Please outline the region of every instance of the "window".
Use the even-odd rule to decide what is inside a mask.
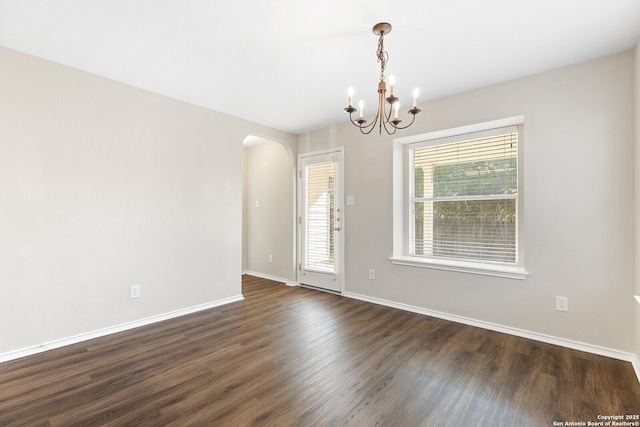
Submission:
[[[486,137],[465,136],[462,141],[423,146],[419,145],[409,148],[411,184],[410,188],[411,234],[411,255],[498,262],[515,265],[516,258],[517,148],[517,129],[502,130],[498,135]]]
[[[522,247],[519,235],[522,228],[520,211],[521,207],[519,157],[522,129],[521,123],[497,127],[492,123],[413,137],[396,141],[394,168],[400,167],[401,173],[394,169],[394,254],[392,261],[396,263],[520,278],[525,278],[522,259]],[[396,191],[403,192],[400,198]]]

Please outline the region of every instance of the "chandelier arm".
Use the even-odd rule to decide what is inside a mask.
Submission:
[[[349,113],[349,114],[352,124],[359,128],[361,133],[365,134],[369,134],[374,129],[377,122],[377,116],[373,122],[368,124],[369,125],[362,125],[360,124],[352,118],[352,112]],[[367,129],[369,130],[365,132],[364,130],[368,130]]]
[[[414,123],[415,119],[415,118],[417,114],[412,114],[412,121],[408,124],[404,126],[396,126],[391,123],[392,126],[396,129],[401,129],[399,130],[405,129],[412,125]]]
[[[375,119],[375,120],[367,126],[365,127],[359,126],[361,133],[367,135],[371,133],[375,128],[375,127],[378,122],[378,117],[376,114]],[[366,132],[362,129],[368,129]]]
[[[386,121],[389,122],[390,122],[391,115],[393,110],[393,104],[390,104],[390,108],[388,114],[386,116]],[[386,112],[386,103],[385,105],[385,114]]]
[[[386,103],[383,103],[384,112],[385,116],[384,123],[384,127],[387,134],[391,135],[395,134],[395,133],[398,128],[391,120],[391,116],[393,111],[393,104],[389,104],[390,106],[388,113],[387,114],[386,107]],[[389,132],[389,128],[386,126],[388,125],[394,130]],[[397,102],[399,101],[394,101]]]
[[[373,123],[366,127],[364,127],[358,126],[362,134],[367,135],[371,133],[375,129],[375,125],[377,122],[378,121],[374,121]],[[362,129],[364,129],[369,129],[366,131]]]
[[[389,114],[384,122],[384,128],[387,134],[391,135],[395,134],[395,133],[397,129],[395,125],[389,120],[390,116],[390,112]],[[389,126],[394,130],[390,131],[388,126]]]
[[[385,130],[388,135],[392,135],[396,133],[397,128],[390,122],[386,122],[384,126]],[[387,128],[387,124],[390,125],[393,130],[391,131]]]
[[[364,132],[362,128],[360,128],[360,132],[365,135],[367,135],[371,133],[375,128],[376,127],[371,127],[368,131]]]

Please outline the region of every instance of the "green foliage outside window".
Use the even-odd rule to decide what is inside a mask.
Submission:
[[[414,207],[414,253],[425,254],[425,216],[432,216],[432,242],[431,255],[436,256],[504,262],[515,262],[516,210],[516,200],[512,198],[486,198],[486,196],[515,194],[517,190],[517,158],[512,158],[496,160],[439,165],[434,168],[432,177],[434,202],[415,202]],[[414,168],[414,189],[416,198],[424,197],[425,173],[422,168]],[[438,201],[437,198],[459,198],[463,199]],[[480,200],[473,197],[485,196]]]

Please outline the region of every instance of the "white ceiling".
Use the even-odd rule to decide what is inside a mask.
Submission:
[[[640,40],[640,0],[279,0],[275,1],[255,0],[0,0],[0,45],[159,93],[296,134],[346,121],[347,87],[356,88],[355,101],[361,98],[371,107],[376,99],[379,67],[376,61],[377,38],[371,31],[374,24],[385,20],[393,25],[393,31],[384,39],[389,58],[386,73],[396,75],[396,94],[406,107],[414,87],[419,86],[421,102],[631,49]]]

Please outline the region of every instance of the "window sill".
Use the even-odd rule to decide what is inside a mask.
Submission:
[[[440,260],[416,257],[404,256],[390,257],[391,264],[434,269],[492,276],[523,280],[530,274],[521,267],[504,266],[496,265],[491,265],[469,262],[446,260]]]

